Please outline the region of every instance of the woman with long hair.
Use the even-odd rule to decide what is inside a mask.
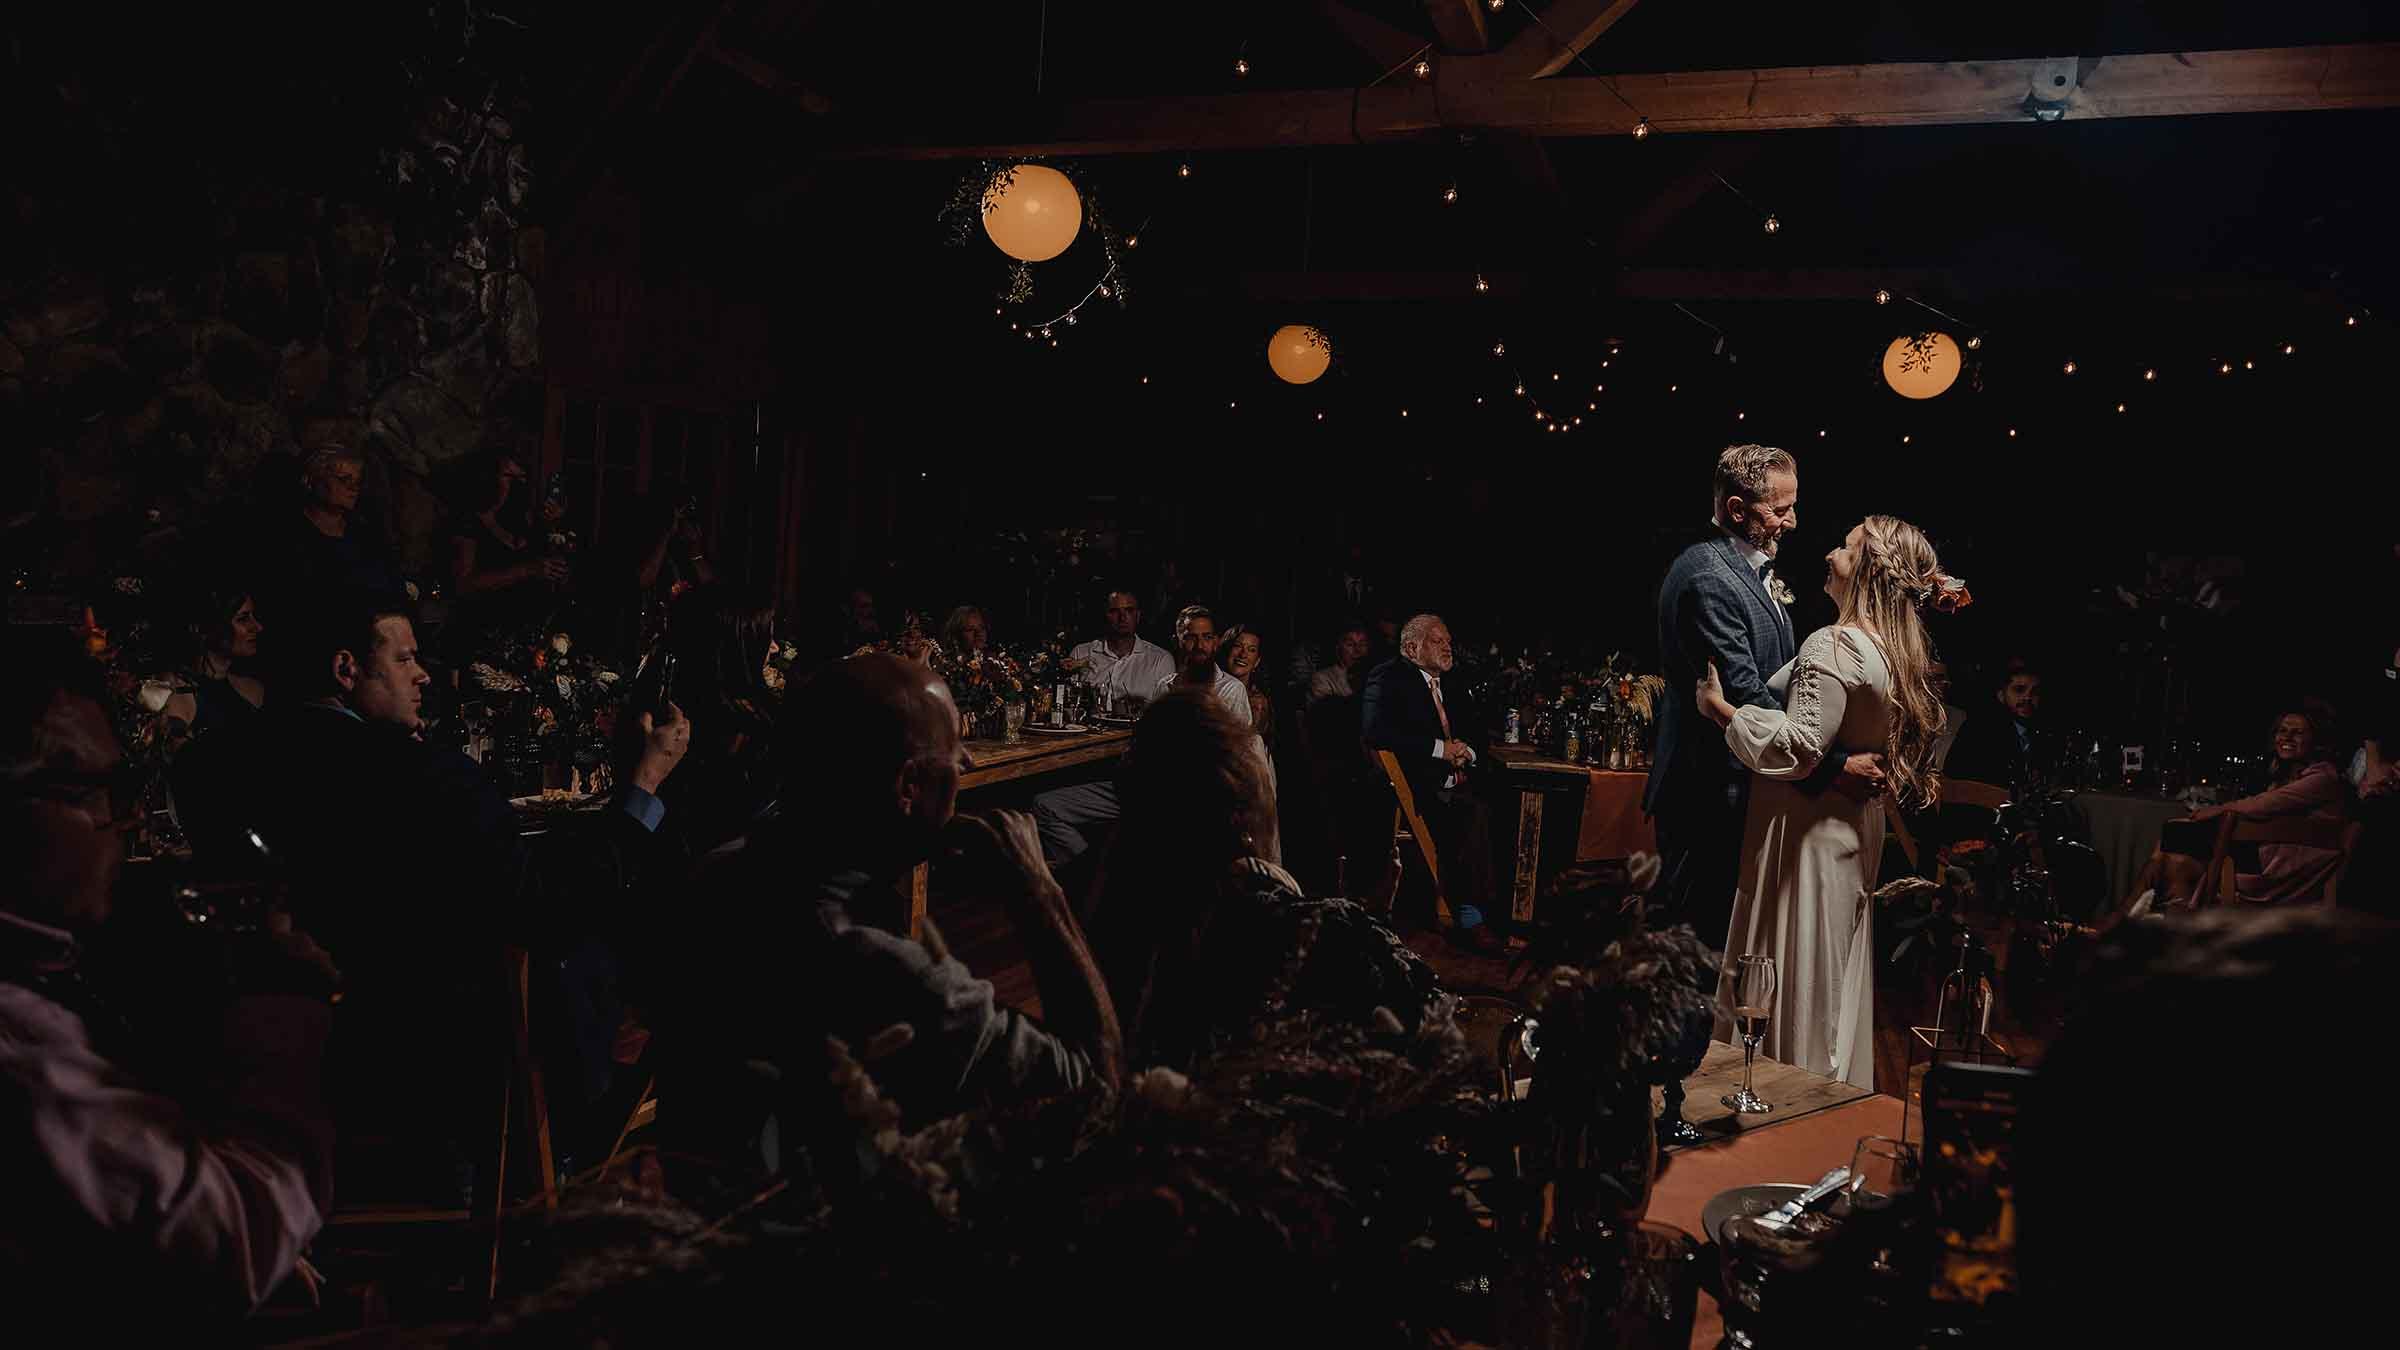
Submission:
[[[2229,815],[2260,821],[2314,816],[2338,821],[2347,813],[2352,791],[2335,764],[2339,736],[2332,707],[2321,700],[2307,697],[2280,714],[2272,727],[2270,779],[2266,790],[2226,803],[2199,807],[2189,820],[2210,825]],[[2302,903],[2322,900],[2342,861],[2340,852],[2300,844],[2272,843],[2257,845],[2255,867],[2241,852],[2236,854],[2235,894],[2249,903]],[[2216,897],[2199,894],[2207,882],[2205,854],[2213,843],[2211,835],[2171,821],[2162,832],[2162,844],[2137,878],[2121,917],[2136,917],[2159,910],[2209,905]]]
[[[1105,886],[1094,921],[1095,951],[1123,1026],[1128,1066],[1184,1066],[1215,1049],[1244,1042],[1252,1025],[1269,1014],[1314,1012],[1326,1020],[1367,1027],[1383,1024],[1382,1009],[1400,1029],[1413,1031],[1451,1008],[1430,967],[1362,907],[1345,899],[1308,899],[1291,875],[1271,860],[1278,854],[1274,784],[1250,728],[1211,696],[1178,689],[1147,707],[1119,773],[1123,817],[1109,853]]]
[[[190,660],[175,682],[186,687],[171,697],[166,709],[169,716],[183,719],[194,736],[225,726],[246,725],[265,703],[265,687],[253,672],[264,626],[259,618],[251,591],[245,584],[203,584],[190,594],[184,618],[190,641]]]
[[[1220,666],[1242,684],[1249,698],[1252,728],[1272,754],[1274,748],[1276,719],[1272,696],[1261,673],[1264,660],[1262,639],[1257,631],[1243,624],[1237,624],[1225,632],[1220,642],[1217,657]]]
[[[1733,981],[1743,955],[1773,956],[1778,977],[1763,1048],[1770,1058],[1871,1089],[1874,1085],[1872,893],[1883,848],[1886,803],[1882,795],[1862,801],[1836,790],[1810,796],[1799,788],[1826,759],[1876,751],[1884,757],[1887,790],[1905,810],[1928,809],[1938,802],[1941,781],[1931,751],[1944,717],[1921,611],[1964,604],[1965,585],[1942,574],[1935,551],[1920,530],[1896,517],[1872,516],[1854,528],[1827,558],[1826,593],[1837,603],[1836,623],[1811,635],[1769,686],[1785,698],[1785,708],[1733,707],[1723,695],[1713,666],[1698,687],[1699,708],[1725,729],[1728,747],[1755,776],[1746,823],[1740,879],[1725,948],[1725,980]],[[1720,1020],[1719,1039],[1731,1039],[1731,1021]]]

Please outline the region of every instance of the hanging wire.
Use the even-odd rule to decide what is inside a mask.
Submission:
[[[1046,32],[1047,0],[1042,0],[1037,30],[1036,92],[1038,98],[1042,95],[1046,50]]]

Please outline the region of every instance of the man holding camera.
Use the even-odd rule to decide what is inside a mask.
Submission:
[[[232,938],[235,984],[222,1008],[210,1091],[168,1091],[131,1069],[133,1035],[85,976],[83,938],[109,918],[123,851],[119,831],[136,816],[140,782],[129,773],[103,703],[97,668],[64,638],[0,664],[0,1196],[0,1288],[33,1295],[16,1306],[33,1310],[102,1271],[139,1298],[80,1306],[79,1318],[171,1317],[187,1332],[195,1314],[241,1315],[255,1309],[287,1275],[321,1223],[331,1184],[331,1127],[319,1089],[335,976],[322,950],[289,929]]]

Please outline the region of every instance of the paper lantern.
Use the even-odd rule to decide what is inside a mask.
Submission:
[[[1310,326],[1293,324],[1279,328],[1268,343],[1268,360],[1275,374],[1286,382],[1298,385],[1311,383],[1323,375],[1330,364],[1330,342],[1320,331]]]
[[[1065,251],[1076,238],[1082,221],[1080,198],[1072,182],[1060,171],[1031,163],[1016,166],[1008,181],[988,189],[983,202],[983,222],[988,235],[1003,253],[1025,262],[1048,261]]]
[[[1927,399],[1940,395],[1952,386],[1961,371],[1961,353],[1956,343],[1949,335],[1939,332],[1896,337],[1884,353],[1882,367],[1884,378],[1895,392],[1912,399]]]

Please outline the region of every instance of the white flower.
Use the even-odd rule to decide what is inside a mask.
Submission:
[[[1765,577],[1765,584],[1770,596],[1780,604],[1789,606],[1795,603],[1795,596],[1786,583],[1770,570]]]
[[[174,691],[171,685],[157,681],[145,681],[140,687],[138,695],[140,706],[150,713],[158,713],[164,711]]]
[[[114,582],[114,589],[119,593],[127,595],[142,595],[143,587],[142,579],[136,577],[117,577]]]
[[[571,636],[564,632],[552,633],[549,639],[549,644],[552,651],[561,656],[567,655],[571,651],[572,643]]]
[[[561,697],[572,702],[575,697],[575,690],[573,680],[568,676],[563,674],[556,677],[555,681],[556,687]]]
[[[610,670],[600,670],[595,676],[596,681],[603,687],[610,687],[618,683],[621,677],[618,672]]]

